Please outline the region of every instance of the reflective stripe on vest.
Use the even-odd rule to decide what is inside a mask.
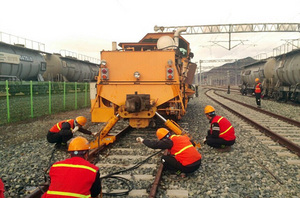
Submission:
[[[229,128],[228,126],[228,129],[227,129],[223,132],[218,135],[222,135],[228,131],[232,128],[232,124]],[[223,118],[224,117],[219,117],[221,118],[216,122],[219,123]]]
[[[179,154],[188,148],[193,147],[193,145],[189,145],[185,147],[181,149],[181,150],[174,154],[174,156],[178,155]]]
[[[60,131],[61,129],[59,125],[59,123],[57,123],[57,127]],[[72,119],[68,119],[70,120],[66,120],[66,122],[68,122]],[[71,129],[72,130],[73,130],[72,126]]]
[[[255,87],[255,93],[261,93],[261,91],[260,84],[262,83],[258,83]]]
[[[85,195],[74,193],[69,192],[55,191],[49,191],[48,189],[47,194],[55,195],[68,196],[79,198],[89,198],[91,197],[90,193],[89,195]]]
[[[220,135],[222,135],[229,131],[232,127],[231,125],[227,130],[219,134]]]
[[[223,132],[218,135],[222,135],[229,131],[232,127],[232,125]],[[224,118],[222,117],[220,118],[219,119],[217,122],[218,123]]]
[[[64,167],[79,168],[86,169],[91,171],[95,173],[96,173],[96,170],[88,166],[80,165],[66,164],[54,164],[53,167]]]
[[[221,116],[217,122],[218,123],[224,118],[222,117]]]

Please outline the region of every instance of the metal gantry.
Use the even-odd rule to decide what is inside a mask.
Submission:
[[[240,41],[240,43],[232,47],[231,44],[231,34],[234,33],[246,33],[269,32],[300,32],[300,23],[258,23],[248,24],[244,23],[246,24],[228,24],[208,25],[204,25],[182,26],[155,26],[154,29],[157,33],[158,31],[165,32],[174,32],[176,29],[186,27],[186,31],[181,33],[182,35],[209,34],[221,34],[225,33],[229,34],[229,45],[228,50],[229,50],[235,47],[240,44],[243,44],[243,41]],[[215,42],[215,44],[218,44],[220,42]]]
[[[185,27],[187,28],[186,32],[182,32],[181,34],[210,34],[231,33],[238,33],[265,32],[300,32],[300,23],[254,23],[252,24],[229,24],[209,25],[205,25],[183,26],[155,26],[154,29],[155,31],[168,32],[172,32],[176,30],[178,28]]]

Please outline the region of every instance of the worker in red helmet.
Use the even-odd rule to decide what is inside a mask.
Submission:
[[[255,80],[256,84],[254,90],[255,95],[256,99],[256,103],[258,108],[261,108],[261,98],[262,94],[261,96],[263,90],[262,85],[260,82],[259,78],[256,78]]]
[[[225,148],[226,146],[230,146],[234,144],[236,138],[234,128],[228,120],[222,116],[216,115],[215,110],[211,105],[207,105],[204,109],[204,112],[206,116],[210,123],[210,128],[208,131],[208,133],[204,142],[205,143],[210,146],[216,148]]]
[[[188,136],[180,135],[172,135],[167,129],[163,128],[159,128],[156,133],[158,140],[150,140],[139,137],[136,139],[136,141],[142,143],[148,147],[154,149],[168,149],[168,155],[162,156],[161,161],[164,165],[164,169],[169,170],[183,177],[185,176],[185,173],[191,173],[195,171],[200,167],[201,163],[201,155],[195,147],[194,143],[190,139]]]
[[[92,132],[82,127],[86,124],[87,120],[84,116],[77,116],[75,120],[73,119],[65,120],[61,121],[56,124],[49,130],[47,135],[47,139],[49,143],[56,143],[55,148],[67,148],[67,141],[71,139],[76,131],[79,131],[85,134],[92,135],[96,136],[95,135],[98,133],[92,133]]]
[[[51,167],[49,172],[50,180],[50,185],[48,191],[41,198],[55,198],[62,197],[60,198],[71,197],[97,197],[101,192],[101,185],[99,168],[87,161],[89,149],[90,148],[88,140],[85,138],[79,136],[73,139],[72,139],[69,145],[68,150],[70,154],[70,158],[65,160],[54,163]]]

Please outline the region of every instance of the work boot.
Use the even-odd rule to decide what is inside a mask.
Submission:
[[[56,149],[63,150],[67,150],[68,146],[67,147],[67,143],[56,143],[55,146]]]
[[[231,151],[231,146],[228,146],[222,145],[221,148],[217,148],[217,151],[222,152],[227,152]],[[223,148],[223,146],[224,146],[224,147]]]
[[[61,143],[56,143],[54,147],[56,148],[54,149],[60,149],[61,147]]]

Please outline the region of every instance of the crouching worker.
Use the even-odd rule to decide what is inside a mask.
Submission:
[[[201,163],[201,155],[194,146],[194,143],[190,141],[189,137],[181,135],[171,135],[167,129],[163,128],[159,128],[156,133],[158,140],[150,140],[139,137],[136,140],[141,143],[142,143],[148,147],[154,149],[168,149],[169,153],[166,155],[162,156],[161,160],[163,164],[165,169],[169,170],[178,174],[183,173],[181,176],[184,177],[186,173],[190,173],[196,171],[200,167]]]
[[[68,197],[96,197],[100,194],[101,190],[101,184],[100,177],[99,168],[87,161],[89,148],[89,144],[88,140],[82,137],[78,136],[71,141],[68,148],[69,153],[71,158],[61,161],[54,163],[51,167],[49,172],[50,180],[50,185],[48,191],[41,198]]]
[[[77,131],[79,131],[85,134],[91,135],[95,135],[97,133],[92,133],[92,132],[82,127],[86,124],[87,120],[86,118],[82,116],[78,116],[75,120],[73,119],[65,120],[61,121],[56,124],[49,130],[47,135],[47,139],[49,143],[56,143],[55,148],[67,147],[67,141],[73,138],[73,134]]]
[[[216,115],[214,107],[207,105],[204,110],[206,116],[210,123],[210,128],[208,131],[208,133],[204,142],[205,143],[212,147],[217,148],[225,148],[226,146],[230,146],[234,144],[236,138],[234,129],[230,122],[225,118],[221,116],[217,115]]]

